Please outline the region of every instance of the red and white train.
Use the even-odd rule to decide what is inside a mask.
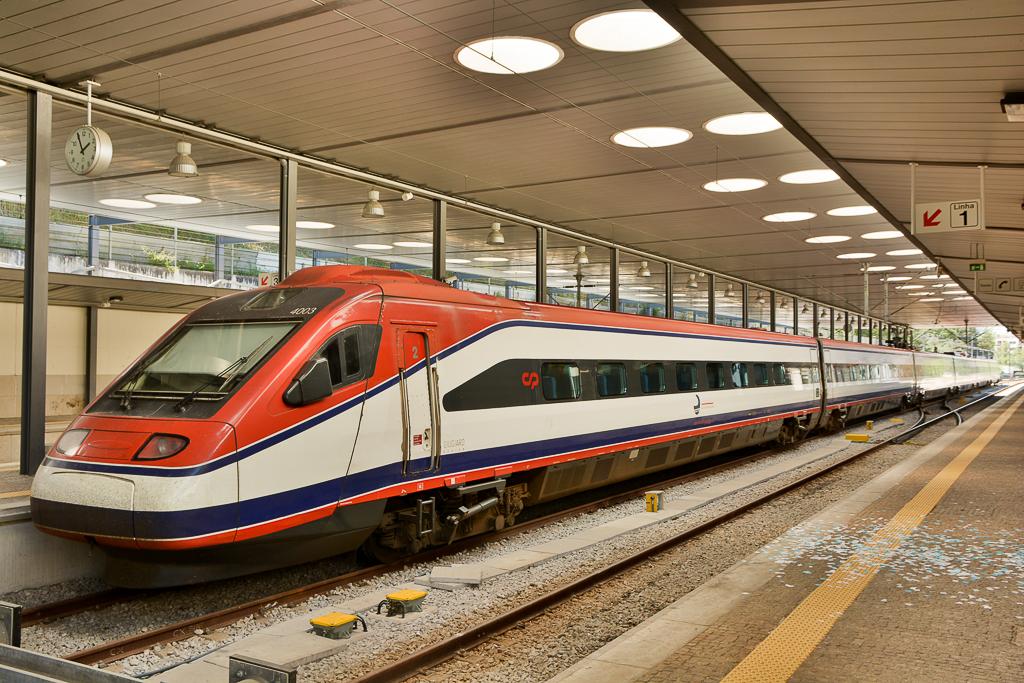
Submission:
[[[131,586],[164,586],[252,572],[366,548],[377,554],[403,553],[513,523],[525,506],[757,443],[794,441],[814,430],[932,396],[994,383],[999,375],[995,362],[756,331],[513,301],[462,291],[406,272],[333,265],[300,270],[276,287],[222,297],[194,311],[161,338],[74,420],[49,453],[32,483],[33,521],[45,531],[94,543],[106,553],[108,582]]]

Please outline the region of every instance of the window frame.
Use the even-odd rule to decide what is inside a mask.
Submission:
[[[594,365],[594,381],[595,395],[598,400],[628,396],[630,385],[628,368],[626,362],[620,361],[596,361]],[[598,379],[601,374],[600,370],[602,366],[617,366],[621,369],[622,375],[622,391],[618,393],[602,394],[600,390]]]
[[[650,362],[642,362],[638,368],[641,378],[640,387],[642,395],[650,395],[663,394],[668,392],[668,382],[664,361],[652,361]],[[643,384],[643,378],[647,368],[653,366],[657,366],[660,370],[660,389],[655,391],[645,390]]]
[[[577,401],[581,399],[583,394],[582,383],[582,373],[578,361],[542,361],[540,366],[541,392],[545,402],[558,402]],[[576,370],[575,379],[570,374],[570,383],[574,389],[573,396],[562,398],[552,398],[548,396],[544,381],[546,375],[545,368],[552,365],[568,366]]]
[[[696,392],[700,390],[700,380],[697,363],[693,362],[675,361],[676,390],[683,393]],[[692,370],[692,386],[684,387],[680,382],[680,368],[686,366]]]

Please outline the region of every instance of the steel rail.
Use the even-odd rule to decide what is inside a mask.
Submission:
[[[21,622],[23,627],[62,618],[82,612],[128,601],[144,595],[145,591],[114,588],[109,589],[26,608],[22,612]]]
[[[390,683],[403,680],[450,660],[462,652],[478,645],[578,595],[622,574],[645,561],[672,549],[709,531],[749,511],[803,486],[882,448],[895,443],[896,435],[815,471],[802,476],[796,480],[720,514],[713,518],[640,550],[626,557],[475,626],[469,628],[443,641],[421,649],[413,654],[356,679],[356,683]],[[935,424],[949,416],[947,412],[910,429],[916,431]],[[958,412],[996,396],[994,392],[948,412]]]

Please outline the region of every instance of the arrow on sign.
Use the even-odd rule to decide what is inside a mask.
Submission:
[[[930,216],[926,209],[923,215],[923,227],[932,227],[939,226],[941,223],[937,219],[941,213],[942,209],[936,209]]]

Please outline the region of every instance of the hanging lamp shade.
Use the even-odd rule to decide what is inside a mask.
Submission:
[[[651,272],[648,265],[648,261],[641,261],[640,266],[636,273],[637,277],[647,278],[651,277]]]
[[[176,154],[169,164],[168,174],[175,177],[195,177],[199,175],[198,167],[195,161],[191,156],[191,143],[181,140],[176,143]]]
[[[368,193],[368,200],[364,203],[361,214],[362,218],[380,218],[384,217],[385,213],[383,205],[379,202],[379,191],[371,189]]]
[[[504,245],[505,243],[505,238],[502,232],[500,223],[496,222],[491,224],[491,229],[486,240],[486,244],[493,246]]]
[[[582,245],[577,247],[577,252],[574,258],[574,263],[580,265],[584,265],[589,264],[589,258],[586,252],[586,246]]]

